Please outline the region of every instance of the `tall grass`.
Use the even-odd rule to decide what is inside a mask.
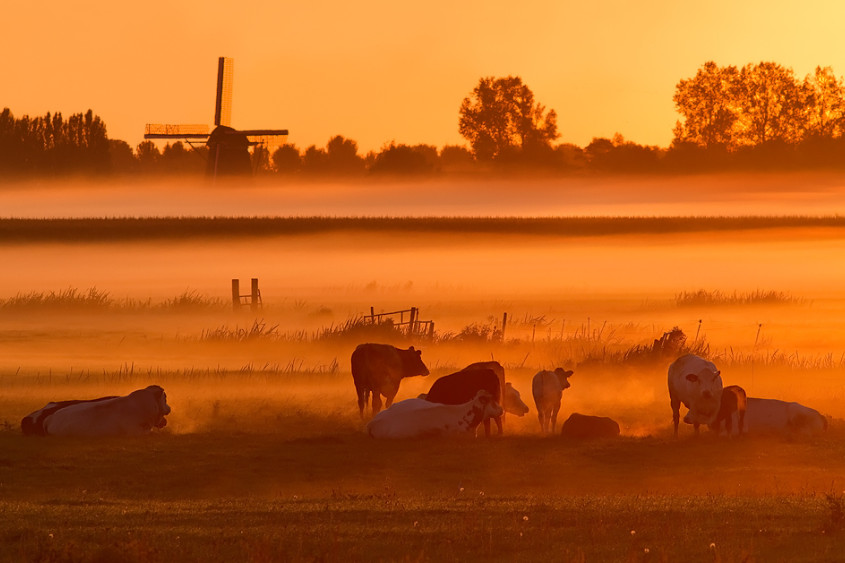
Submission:
[[[121,312],[146,311],[181,312],[216,311],[226,310],[228,307],[222,299],[203,295],[194,290],[187,290],[181,294],[154,304],[152,299],[140,300],[130,298],[114,299],[109,292],[93,287],[86,290],[75,288],[38,292],[18,293],[13,297],[0,300],[0,310],[10,313],[20,312],[27,313],[42,311],[48,312],[61,311],[70,312],[74,311],[91,312],[117,311]]]
[[[676,294],[675,303],[679,307],[721,306],[754,305],[801,304],[803,300],[792,296],[786,292],[770,290],[756,290],[752,292],[735,292],[727,294],[717,290],[713,291],[701,289],[695,291]]]

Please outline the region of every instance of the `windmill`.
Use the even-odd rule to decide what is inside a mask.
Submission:
[[[218,70],[214,122],[215,128],[209,133],[209,125],[195,124],[172,125],[166,124],[146,124],[144,139],[181,139],[193,146],[192,142],[203,141],[209,149],[207,173],[214,178],[219,174],[250,174],[252,170],[248,148],[255,145],[272,146],[282,145],[288,133],[288,129],[237,130],[231,127],[231,115],[233,72],[233,59],[221,56],[218,61]]]

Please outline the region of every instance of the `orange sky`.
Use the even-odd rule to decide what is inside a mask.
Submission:
[[[322,147],[335,133],[356,140],[362,153],[390,143],[464,144],[457,131],[458,106],[482,76],[520,75],[542,104],[557,111],[561,141],[585,146],[593,137],[620,134],[637,143],[668,146],[677,116],[671,99],[678,80],[692,76],[707,59],[725,65],[772,60],[792,68],[800,78],[819,65],[832,67],[837,75],[845,74],[845,50],[841,40],[845,5],[838,1],[716,0],[707,3],[665,0],[574,2],[557,0],[396,2],[392,0],[285,2],[258,0],[242,3],[188,0],[129,3],[100,0],[68,2],[14,1],[3,7],[5,28],[0,40],[3,55],[0,107],[9,107],[17,117],[59,110],[67,114],[93,109],[107,123],[109,136],[138,144],[146,122],[212,123],[217,56],[229,56],[235,60],[232,122],[238,128],[289,128],[291,142],[303,149],[312,144]]]

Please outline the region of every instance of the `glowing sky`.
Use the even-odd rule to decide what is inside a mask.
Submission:
[[[598,0],[592,3],[555,0],[398,2],[391,0],[285,2],[260,0],[239,3],[202,0],[149,0],[139,3],[92,0],[73,2],[14,0],[3,5],[4,29],[0,42],[4,57],[0,82],[0,107],[9,107],[17,117],[60,111],[66,115],[91,109],[107,123],[109,136],[138,145],[146,122],[212,123],[217,56],[234,57],[233,125],[242,128],[289,128],[289,141],[303,149],[312,144],[322,147],[337,133],[357,141],[361,152],[380,149],[386,143],[464,144],[457,131],[458,107],[482,76],[520,75],[542,104],[557,111],[561,141],[585,146],[592,138],[620,133],[634,142],[667,146],[677,116],[671,99],[678,80],[692,76],[707,59],[722,65],[776,61],[803,77],[819,65],[832,67],[837,75],[845,74],[845,50],[841,40],[845,5],[839,1],[715,0],[707,3],[672,0]]]

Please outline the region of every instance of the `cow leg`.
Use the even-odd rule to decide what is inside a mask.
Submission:
[[[741,410],[739,411],[738,422],[738,434],[741,436],[743,433],[744,428],[744,424],[745,410]]]
[[[498,435],[502,435],[503,433],[503,425],[502,416],[499,416],[494,419],[497,425]]]
[[[541,428],[541,433],[545,434],[546,433],[546,429],[544,412],[538,409],[538,418]]]
[[[551,416],[551,431],[553,434],[555,433],[556,421],[559,410],[559,406],[552,411]]]
[[[382,406],[382,401],[380,393],[375,390],[372,395],[372,411],[373,417],[381,410]]]
[[[485,437],[489,437],[490,435],[490,426],[491,428],[490,418],[486,418],[483,422],[485,433]]]
[[[368,399],[369,391],[362,390],[358,390],[358,405],[360,413],[361,419],[364,420],[364,410],[367,404]]]
[[[727,417],[725,421],[727,437],[732,437],[732,429],[733,423],[732,425],[733,414],[732,414]]]
[[[670,397],[670,401],[673,414],[674,436],[676,438],[678,438],[678,433],[680,416],[679,415],[680,404],[680,400]]]

